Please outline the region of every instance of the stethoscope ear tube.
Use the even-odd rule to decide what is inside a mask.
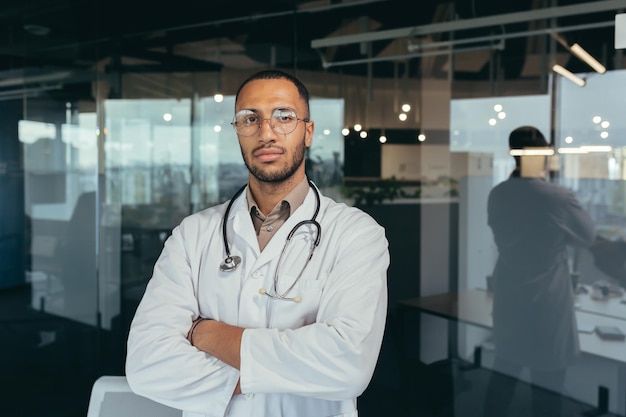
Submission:
[[[321,235],[321,227],[318,222],[314,219],[306,220],[301,221],[294,226],[285,240],[290,241],[299,228],[305,225],[309,224],[315,227],[317,233],[315,233],[315,240],[313,244],[313,249],[318,246],[320,241]]]
[[[228,272],[233,271],[238,268],[242,261],[241,257],[237,256],[231,256],[227,236],[227,222],[230,211],[234,202],[242,193],[245,189],[247,185],[244,185],[235,193],[229,202],[227,206],[226,210],[222,219],[222,235],[226,256],[224,260],[220,265],[220,270],[224,272]]]

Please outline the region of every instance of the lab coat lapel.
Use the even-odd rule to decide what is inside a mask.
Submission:
[[[260,251],[257,238],[248,209],[247,201],[244,192],[233,205],[230,216],[232,220],[233,233],[236,250],[241,252],[242,257],[251,251],[256,259],[259,255]]]

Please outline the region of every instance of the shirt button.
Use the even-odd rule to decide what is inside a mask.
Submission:
[[[274,230],[273,226],[269,225],[271,226],[267,226],[266,229],[267,232],[272,232]]]
[[[254,394],[252,393],[248,393],[244,394],[244,396],[246,400],[251,400],[254,396]]]

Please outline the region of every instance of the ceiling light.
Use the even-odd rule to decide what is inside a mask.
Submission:
[[[554,150],[551,148],[534,148],[530,149],[511,149],[509,153],[512,156],[549,156],[554,155]]]
[[[610,146],[581,146],[580,148],[588,152],[608,152],[612,151],[612,147]]]
[[[559,148],[558,151],[559,154],[585,154],[589,152],[579,147],[575,147],[573,148]]]
[[[553,71],[561,75],[581,87],[585,86],[586,82],[585,80],[579,77],[563,67],[561,65],[555,64],[552,68]]]
[[[597,72],[603,75],[606,71],[606,68],[585,50],[579,45],[576,43],[571,46],[571,52],[575,54],[579,58],[585,62]]]

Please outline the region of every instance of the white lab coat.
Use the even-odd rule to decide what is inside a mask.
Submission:
[[[273,293],[274,271],[288,234],[295,224],[312,217],[316,205],[314,191],[310,189],[304,202],[278,231],[264,250],[260,252],[244,193],[233,204],[227,225],[231,254],[241,256],[243,260],[239,268],[230,272],[222,272],[219,267],[225,256],[221,225],[226,203],[187,217],[173,232],[155,266],[153,276],[139,305],[129,333],[126,367],[128,382],[135,392],[170,406],[184,410],[184,416],[273,416],[304,417],[357,416],[356,399],[366,388],[373,374],[382,341],[387,309],[387,290],[386,273],[389,263],[388,245],[383,228],[364,212],[322,196],[318,220],[321,225],[321,241],[303,275],[289,296],[301,296],[302,302],[272,300],[258,291],[262,287]],[[190,345],[185,338],[191,324],[199,315],[246,328],[241,343],[241,371],[235,369]],[[289,246],[280,269],[279,290],[291,284],[307,258],[309,242],[313,237],[308,226],[299,228]],[[239,379],[243,395],[231,396]]]

